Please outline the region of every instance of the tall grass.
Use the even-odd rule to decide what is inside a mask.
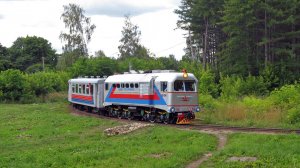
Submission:
[[[298,83],[294,85],[287,85],[279,89],[274,90],[268,97],[245,96],[234,101],[231,99],[224,100],[224,98],[215,99],[208,95],[201,95],[199,101],[203,108],[202,113],[196,114],[206,123],[215,123],[232,125],[253,126],[285,127],[296,128],[300,125],[300,87]]]

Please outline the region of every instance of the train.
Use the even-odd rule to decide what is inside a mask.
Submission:
[[[189,124],[195,117],[195,113],[200,111],[197,88],[198,84],[198,81],[192,73],[187,73],[185,69],[181,72],[176,72],[173,70],[153,70],[139,73],[135,72],[113,75],[106,77],[81,77],[69,80],[68,97],[68,101],[72,104],[74,108],[91,112],[96,112],[102,115],[127,119],[136,119],[153,122],[161,122],[166,124],[170,123],[179,124]]]

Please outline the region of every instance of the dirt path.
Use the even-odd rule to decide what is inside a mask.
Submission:
[[[223,149],[227,142],[227,134],[222,132],[214,131],[200,131],[200,132],[214,135],[218,138],[218,142],[217,151],[219,151],[219,150]],[[210,152],[208,153],[207,153],[200,157],[199,159],[192,162],[185,167],[187,168],[198,168],[200,165],[211,157],[212,157],[212,153]]]

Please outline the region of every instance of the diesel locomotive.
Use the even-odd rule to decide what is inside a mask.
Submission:
[[[185,71],[181,72],[177,72],[170,70],[154,70],[144,73],[130,73],[113,75],[103,78],[85,78],[69,79],[68,101],[72,103],[74,107],[82,110],[93,111],[103,115],[114,117],[130,119],[138,119],[153,122],[157,122],[183,124],[189,124],[191,120],[195,118],[195,112],[199,112],[200,108],[198,103],[197,80],[194,75]]]

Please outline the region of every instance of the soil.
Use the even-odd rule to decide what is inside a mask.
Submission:
[[[230,157],[227,161],[228,162],[233,162],[237,161],[244,162],[253,162],[257,160],[257,158],[255,157],[240,157],[232,156],[234,157]]]
[[[218,142],[217,151],[222,150],[226,144],[227,142],[227,133],[226,133],[219,131],[207,131],[203,130],[199,132],[215,135],[218,139]],[[185,167],[187,168],[198,168],[200,165],[214,155],[210,152],[208,153],[207,153],[200,157],[199,159],[192,162]]]
[[[143,123],[133,123],[129,124],[118,126],[111,128],[105,129],[104,132],[106,135],[111,136],[122,134],[126,134],[136,130],[142,128],[149,126],[154,126],[153,124]]]

